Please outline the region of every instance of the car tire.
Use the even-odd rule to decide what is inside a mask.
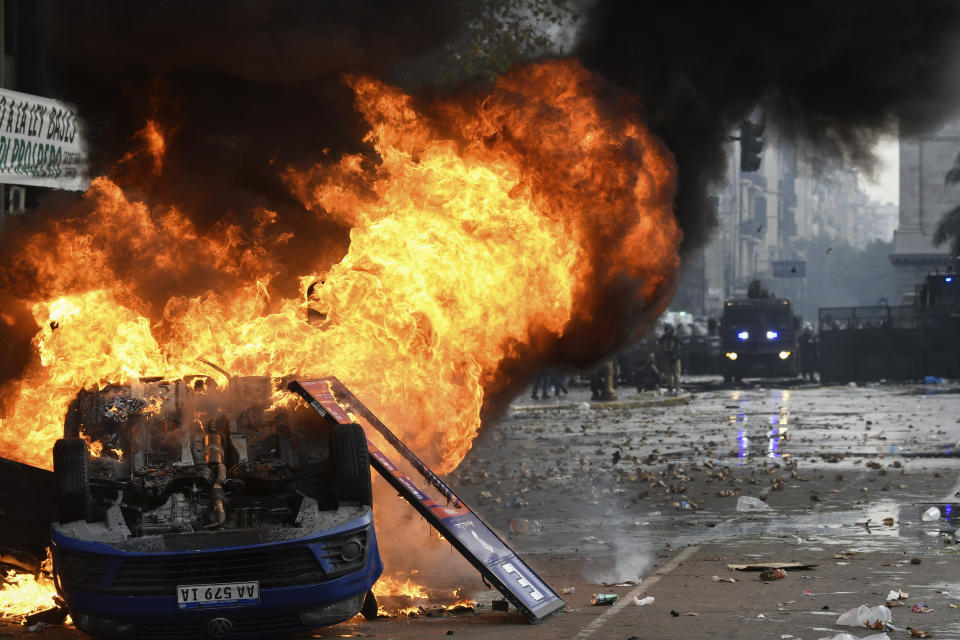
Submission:
[[[378,604],[375,595],[372,590],[367,592],[360,612],[363,617],[367,620],[375,620],[378,616]]]
[[[86,442],[80,438],[58,439],[53,448],[53,460],[57,507],[57,520],[62,523],[89,519],[92,504],[88,474],[88,451]]]
[[[334,427],[331,437],[331,451],[335,469],[334,490],[338,502],[358,503],[367,506],[372,506],[372,490],[369,459],[366,438],[362,427],[357,424],[339,424]]]

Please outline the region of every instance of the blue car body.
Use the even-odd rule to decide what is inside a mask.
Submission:
[[[336,623],[358,614],[365,596],[383,571],[369,507],[344,507],[341,522],[328,528],[311,530],[298,537],[272,542],[259,542],[255,540],[289,536],[291,532],[270,529],[162,536],[165,540],[106,543],[92,539],[105,537],[101,531],[90,531],[87,523],[54,524],[50,533],[56,585],[78,627],[94,635],[123,638],[261,637],[272,634],[284,634]],[[258,582],[260,599],[257,603],[201,608],[179,608],[175,589],[186,585],[237,583]],[[344,562],[339,552],[345,541],[363,539],[363,555],[351,562]],[[145,551],[152,543],[167,550]]]
[[[308,407],[273,406],[274,382],[267,377],[233,377],[225,387],[206,377],[195,376],[178,380],[148,379],[79,392],[68,409],[63,437],[52,447],[57,516],[50,533],[55,584],[77,627],[95,636],[119,638],[212,638],[276,636],[333,624],[360,614],[375,615],[376,599],[366,597],[382,571],[373,522],[369,459],[364,433],[360,425],[325,426]]]

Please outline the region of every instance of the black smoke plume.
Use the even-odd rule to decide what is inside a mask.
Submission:
[[[673,1],[599,0],[589,9],[576,54],[591,68],[637,95],[645,105],[649,123],[673,151],[679,166],[679,189],[676,210],[690,249],[707,239],[710,188],[723,174],[728,138],[755,107],[762,107],[767,126],[776,125],[784,135],[813,142],[822,154],[843,159],[868,170],[873,166],[872,146],[880,133],[912,134],[932,128],[957,111],[960,95],[960,4],[951,0],[813,0],[798,2],[683,0]]]

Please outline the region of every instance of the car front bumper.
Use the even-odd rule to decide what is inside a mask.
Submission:
[[[156,553],[126,552],[110,545],[72,538],[55,529],[51,533],[56,585],[78,627],[94,635],[121,638],[262,637],[266,635],[288,633],[336,623],[351,618],[359,612],[365,595],[383,572],[372,522],[372,512],[368,509],[365,514],[331,530],[315,530],[298,539],[284,539],[282,543]],[[174,584],[183,580],[182,584],[222,581],[216,577],[205,581],[202,572],[190,571],[195,567],[217,567],[217,558],[234,561],[248,557],[267,558],[280,565],[312,554],[316,559],[315,578],[289,579],[290,573],[257,574],[264,563],[251,562],[249,574],[241,566],[232,568],[237,582],[259,580],[259,603],[238,606],[191,609],[179,609]],[[365,532],[367,543],[362,561],[339,569],[330,560],[331,541],[354,535]],[[143,576],[159,576],[165,580],[159,588],[132,582],[129,592],[117,586],[125,563],[151,567]],[[183,571],[188,566],[187,579],[170,573]]]

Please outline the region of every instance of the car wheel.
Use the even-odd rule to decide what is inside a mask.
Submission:
[[[361,610],[361,615],[367,620],[375,620],[378,615],[378,604],[375,596],[372,590],[367,592]]]
[[[58,439],[53,448],[54,479],[56,490],[58,521],[62,523],[89,519],[91,510],[91,499],[88,474],[88,456],[87,443],[80,438]]]
[[[334,427],[331,437],[331,448],[335,470],[334,489],[338,502],[352,502],[368,506],[372,506],[372,491],[369,458],[365,434],[362,427],[357,424],[339,424]]]

